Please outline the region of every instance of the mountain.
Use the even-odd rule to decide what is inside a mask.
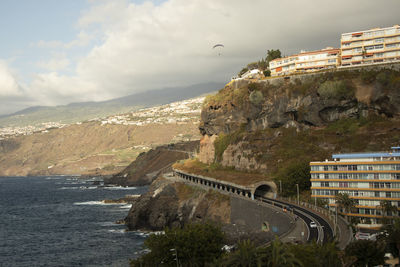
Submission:
[[[224,86],[224,83],[211,82],[207,83],[199,84],[184,87],[166,88],[159,90],[154,90],[130,95],[110,100],[98,102],[84,102],[72,103],[67,105],[53,106],[41,106],[31,107],[9,115],[0,116],[0,127],[12,126],[17,127],[21,127],[29,125],[36,125],[47,122],[58,122],[68,124],[88,120],[95,118],[100,118],[115,114],[124,113],[146,107],[151,107],[191,98],[195,97],[215,91]]]

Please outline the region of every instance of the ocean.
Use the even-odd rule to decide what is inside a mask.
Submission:
[[[147,187],[128,188],[118,187],[105,187],[93,185],[93,180],[83,180],[76,177],[0,177],[0,266],[124,266],[128,266],[130,258],[136,257],[142,250],[142,244],[147,235],[141,232],[127,232],[125,226],[116,224],[117,220],[123,219],[128,213],[130,205],[118,204],[103,204],[102,199],[117,199],[129,194],[141,194],[147,191]]]

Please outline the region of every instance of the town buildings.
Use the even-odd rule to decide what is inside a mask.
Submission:
[[[395,26],[384,28],[377,28],[369,30],[341,34],[341,48],[339,49],[330,47],[320,50],[308,52],[302,52],[298,54],[272,60],[269,64],[269,68],[271,72],[271,76],[278,76],[289,75],[299,73],[304,73],[327,69],[338,68],[345,68],[360,65],[384,63],[388,63],[396,61],[400,61],[400,25],[393,25]]]
[[[342,62],[341,66],[351,66],[355,65],[388,62],[400,60],[400,25],[393,25],[395,26],[384,28],[376,28],[374,29],[356,32],[344,33],[341,36],[341,58]]]
[[[310,72],[319,70],[324,69],[335,68],[340,65],[340,50],[336,48],[328,47],[327,48],[320,50],[308,52],[302,51],[301,53],[287,57],[277,59],[270,61],[269,65],[272,77],[273,76],[288,75],[296,73]]]
[[[355,200],[355,207],[346,213],[347,216],[360,218],[360,222],[366,224],[370,227],[379,227],[383,217],[383,209],[380,203],[384,200],[390,201],[391,205],[397,207],[398,211],[384,215],[395,216],[399,215],[400,203],[400,147],[393,147],[390,152],[353,153],[349,154],[334,154],[331,161],[311,162],[311,185],[312,197],[326,200],[331,210],[335,210],[336,202],[336,197],[339,193],[344,194],[348,194],[350,198]]]

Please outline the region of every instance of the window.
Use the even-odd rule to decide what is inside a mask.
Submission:
[[[374,192],[375,194],[374,193],[375,197],[380,197],[380,192]]]
[[[384,39],[383,41],[383,38],[377,38],[379,39],[375,39],[374,42],[377,43],[383,43]]]
[[[337,171],[338,169],[337,165],[334,165],[333,168],[334,171]],[[400,169],[400,164],[399,167]]]
[[[328,166],[326,164],[324,167],[324,171],[328,171]]]
[[[374,48],[377,49],[382,49],[383,47],[382,43],[381,45],[375,45]]]
[[[386,198],[391,198],[392,196],[391,192],[386,192]]]

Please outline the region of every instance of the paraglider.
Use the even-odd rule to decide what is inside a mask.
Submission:
[[[224,45],[222,44],[215,44],[212,48],[212,49],[216,49],[217,48],[219,49],[224,48]],[[221,54],[219,50],[218,54],[220,57]],[[217,47],[221,47],[219,48]]]

